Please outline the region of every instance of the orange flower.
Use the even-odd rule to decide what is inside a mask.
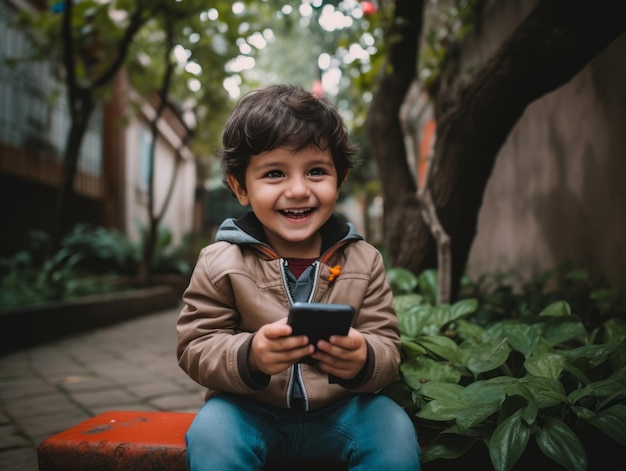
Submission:
[[[341,271],[341,266],[339,265],[337,265],[333,267],[329,267],[330,274],[328,280],[329,278],[329,282],[331,282],[333,281],[340,275]]]

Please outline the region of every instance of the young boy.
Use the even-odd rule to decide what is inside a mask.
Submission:
[[[355,148],[348,142],[347,130],[336,108],[329,102],[293,86],[276,85],[250,93],[238,102],[224,128],[221,158],[229,186],[241,204],[253,210],[237,220],[228,219],[220,226],[215,243],[203,248],[183,299],[185,304],[177,322],[179,365],[193,380],[208,388],[207,401],[195,418],[187,434],[187,461],[190,470],[261,470],[268,461],[282,463],[297,460],[328,460],[346,463],[351,470],[420,470],[419,449],[414,426],[404,410],[387,397],[375,393],[396,379],[400,360],[397,322],[381,254],[356,234],[352,225],[333,214],[339,192],[349,172]],[[310,345],[306,336],[291,336],[291,328],[286,322],[289,306],[296,301],[351,304],[358,312],[349,333]],[[316,360],[314,365],[299,361],[310,354]]]

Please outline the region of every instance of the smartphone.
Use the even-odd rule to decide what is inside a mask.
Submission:
[[[345,304],[313,303],[308,303],[296,302],[290,308],[288,318],[288,323],[293,329],[292,335],[305,335],[309,338],[309,342],[315,346],[320,339],[326,340],[332,335],[347,335],[355,317],[355,309],[351,305]],[[312,358],[307,357],[301,362],[310,363],[315,362]]]

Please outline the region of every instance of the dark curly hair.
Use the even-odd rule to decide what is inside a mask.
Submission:
[[[287,148],[294,151],[298,151],[314,146],[321,150],[330,150],[338,176],[338,186],[342,183],[349,170],[354,166],[352,159],[357,150],[356,146],[350,143],[347,129],[335,105],[323,97],[318,97],[300,87],[288,85],[275,85],[245,94],[232,111],[225,125],[222,140],[223,149],[218,154],[225,174],[234,176],[245,189],[245,173],[252,156],[278,148]]]

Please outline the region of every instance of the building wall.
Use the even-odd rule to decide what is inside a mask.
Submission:
[[[143,110],[147,115],[140,113],[132,118],[126,130],[126,147],[127,153],[125,173],[126,203],[126,232],[135,240],[139,240],[141,229],[147,227],[148,217],[147,157],[150,140],[149,118],[153,109],[145,106]],[[161,228],[167,228],[172,232],[174,245],[180,244],[184,236],[193,230],[196,178],[195,162],[186,148],[177,172],[174,190],[161,224]],[[154,208],[155,214],[161,213],[174,170],[176,149],[180,144],[180,138],[167,123],[162,120],[160,128],[161,133],[156,145],[154,179],[155,197]]]
[[[31,49],[24,33],[11,25],[21,8],[30,8],[30,3],[23,0],[0,0],[0,219],[3,223],[0,232],[0,256],[7,256],[28,247],[28,234],[32,231],[49,231],[52,226],[57,189],[61,181],[63,155],[70,119],[64,88],[53,79],[53,63],[25,61],[10,68],[10,59],[27,57]],[[138,221],[146,225],[147,219],[145,190],[137,187],[139,135],[137,130],[141,126],[147,127],[147,121],[154,112],[153,103],[143,102],[138,115],[130,107],[129,98],[133,93],[126,74],[122,70],[112,84],[112,101],[102,106],[98,105],[92,116],[82,145],[74,187],[77,194],[68,210],[73,224],[85,223],[119,229],[139,241]],[[185,234],[193,230],[195,183],[195,164],[190,149],[183,148],[183,161],[179,170],[175,189],[163,223],[172,230],[175,244],[179,244]],[[177,114],[168,109],[160,125],[160,135],[157,147],[156,182],[157,210],[161,208],[168,188],[175,151],[180,145],[180,134],[185,129]],[[59,95],[56,100],[50,101],[51,93],[59,87]],[[126,127],[126,117],[131,123]],[[135,95],[135,102],[142,102]]]
[[[50,231],[57,193],[56,189],[61,181],[63,154],[70,121],[65,93],[53,77],[53,64],[48,60],[12,62],[16,59],[23,59],[31,54],[31,48],[24,32],[12,25],[21,8],[31,8],[30,2],[14,0],[0,0],[0,222],[0,256],[7,256],[29,247],[31,231]],[[103,115],[101,107],[97,107],[91,117],[81,150],[74,186],[76,197],[69,203],[68,212],[75,223],[101,223],[102,179],[101,165],[102,157],[102,125]],[[50,99],[55,89],[59,92],[56,100]]]
[[[531,104],[513,129],[500,152],[486,191],[479,218],[477,235],[471,251],[468,269],[471,275],[496,271],[514,271],[527,278],[569,260],[575,260],[587,268],[595,278],[605,274],[618,288],[626,287],[626,126],[626,35],[624,34],[567,84]],[[465,52],[465,66],[488,57],[532,7],[536,0],[508,0],[495,2],[488,12],[483,28],[483,33]]]

